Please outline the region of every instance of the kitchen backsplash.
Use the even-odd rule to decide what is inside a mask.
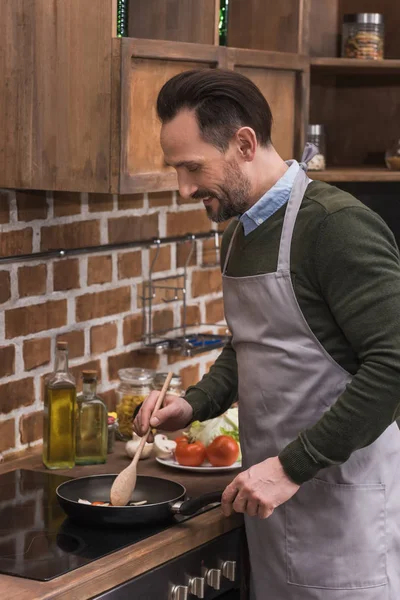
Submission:
[[[142,327],[141,293],[143,280],[147,279],[150,263],[156,250],[152,247],[143,249],[127,249],[60,258],[0,264],[0,454],[9,459],[31,445],[40,444],[42,436],[42,389],[44,377],[52,370],[56,339],[68,341],[71,370],[77,378],[83,368],[97,370],[99,377],[99,390],[110,410],[115,407],[118,369],[129,366],[140,366],[164,370],[170,367],[181,375],[184,387],[196,382],[209,368],[219,354],[218,350],[191,358],[140,354]],[[202,202],[185,202],[174,191],[120,196],[92,194],[1,191],[0,196],[0,256],[14,256],[60,248],[73,248],[204,232],[214,228],[206,216]],[[215,264],[214,239],[197,241],[188,271],[188,323],[215,323],[224,322],[220,269]],[[162,245],[155,267],[157,279],[181,272],[189,251],[189,243]],[[180,326],[182,317],[181,302],[154,305],[153,329],[161,329]]]

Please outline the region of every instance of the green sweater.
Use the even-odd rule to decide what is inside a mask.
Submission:
[[[353,376],[352,381],[330,409],[313,425],[280,451],[279,457],[286,472],[297,484],[310,480],[320,469],[345,462],[354,451],[372,443],[400,414],[400,267],[399,254],[393,234],[381,218],[349,194],[321,182],[313,182],[308,187],[295,224],[291,252],[291,274],[297,300],[311,330],[332,358]],[[241,226],[237,232],[226,274],[235,277],[248,276],[276,271],[279,244],[286,205],[246,237]],[[223,350],[210,370],[197,385],[187,389],[186,398],[194,410],[193,420],[204,420],[217,416],[230,407],[237,397],[237,372],[236,353],[229,343]],[[222,241],[220,264],[224,264],[228,245],[237,222],[233,221],[227,228]]]

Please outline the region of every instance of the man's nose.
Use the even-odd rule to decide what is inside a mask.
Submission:
[[[185,199],[190,199],[193,193],[194,193],[198,190],[198,186],[193,183],[187,178],[183,175],[178,175],[178,186],[180,195]]]

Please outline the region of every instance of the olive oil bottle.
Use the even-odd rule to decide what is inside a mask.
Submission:
[[[43,441],[43,464],[50,469],[59,469],[72,468],[75,463],[75,438],[76,416],[76,387],[74,378],[68,369],[68,346],[66,342],[58,342],[57,345],[54,372],[48,376],[45,382],[44,406]]]
[[[91,371],[87,370],[82,372],[83,386],[83,392],[77,396],[77,414],[75,463],[78,465],[101,464],[106,462],[107,455],[108,435],[108,418],[107,407],[103,402],[96,394],[97,376],[96,371]]]

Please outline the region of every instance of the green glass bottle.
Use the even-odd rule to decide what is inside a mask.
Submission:
[[[76,442],[75,463],[78,465],[101,464],[106,462],[107,455],[108,435],[108,416],[106,406],[100,398],[96,395],[97,375],[95,371],[82,371],[83,387],[82,393],[77,396],[77,411]]]
[[[128,8],[129,0],[118,0],[117,7],[117,37],[128,37]]]
[[[227,46],[228,22],[228,12],[229,0],[220,0],[219,26],[219,45]]]
[[[43,464],[50,469],[62,469],[74,467],[75,451],[76,400],[76,387],[74,378],[68,369],[68,347],[66,342],[58,342],[57,346],[54,372],[48,376],[45,382],[43,434]]]

